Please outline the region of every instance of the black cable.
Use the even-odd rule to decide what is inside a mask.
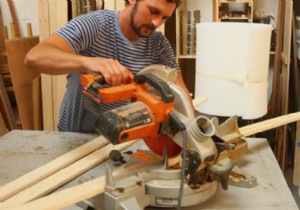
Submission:
[[[187,156],[186,152],[187,137],[185,124],[182,122],[181,121],[174,112],[170,112],[169,115],[171,123],[181,131],[183,136],[182,147],[182,164],[181,175],[181,179],[179,191],[178,197],[177,210],[179,210],[181,209],[181,205],[183,193],[184,187],[185,176],[186,160],[186,156]]]
[[[179,191],[178,198],[177,210],[179,210],[181,209],[181,205],[183,194],[184,186],[185,174],[186,162],[187,150],[186,152],[187,137],[186,130],[183,130],[182,133],[183,137],[182,146],[182,164],[181,175],[181,179]]]

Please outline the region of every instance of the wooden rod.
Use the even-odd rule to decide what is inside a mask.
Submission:
[[[93,180],[85,182],[76,186],[63,190],[60,191],[38,199],[34,201],[28,203],[21,206],[17,206],[9,209],[10,210],[31,210],[35,209],[44,210],[53,210],[62,209],[80,201],[90,198],[94,196],[103,192],[105,187],[105,176],[101,176],[101,177],[93,179]]]
[[[32,186],[26,189],[12,197],[8,199],[4,202],[0,204],[0,209],[2,210],[6,209],[23,204],[45,195],[51,192],[59,187],[75,178],[81,174],[94,167],[98,164],[102,162],[107,159],[111,150],[122,150],[136,142],[134,140],[129,142],[116,145],[109,144],[102,148],[98,150],[70,165],[64,168]]]
[[[21,36],[20,32],[19,25],[15,9],[14,4],[12,0],[7,0],[9,8],[12,18],[15,32],[15,36],[17,36],[14,38],[20,38]]]
[[[8,39],[8,33],[7,26],[3,26],[3,30],[4,40]]]
[[[5,39],[4,35],[3,26],[4,26],[2,17],[1,8],[0,10],[0,54],[4,52],[5,52]]]
[[[32,171],[3,186],[1,187],[0,198],[0,202],[2,202],[23,190],[35,184],[45,178],[65,167],[73,163],[84,156],[102,147],[109,143],[104,137],[100,136],[99,137],[67,153]]]
[[[242,135],[246,137],[246,136],[250,136],[254,134],[269,130],[284,125],[294,122],[300,121],[300,112],[296,112],[294,113],[293,113],[281,116],[267,120],[256,123],[242,127],[239,130]]]
[[[13,39],[16,38],[18,38],[16,34],[16,32],[14,22],[11,22],[10,25],[11,35]]]
[[[27,27],[27,31],[28,37],[32,37],[33,35],[32,31],[32,27],[31,23],[27,23],[26,25]]]

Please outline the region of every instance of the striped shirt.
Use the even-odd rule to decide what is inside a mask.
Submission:
[[[139,40],[132,42],[127,39],[120,30],[117,11],[99,10],[78,17],[70,21],[56,33],[66,40],[77,54],[93,57],[101,57],[115,59],[130,70],[135,74],[139,72],[144,67],[153,64],[160,64],[171,67],[177,67],[176,60],[173,51],[167,38],[160,33],[155,31],[148,38],[140,38]],[[79,78],[84,72],[84,68],[81,72],[73,73],[67,75],[67,88],[61,105],[58,126],[58,131],[81,132],[86,132],[90,133],[95,132],[94,127],[98,115],[88,110],[84,105],[86,101],[83,93],[83,89],[80,84]],[[102,104],[97,107],[98,111],[105,111],[120,106],[123,102],[111,104]]]

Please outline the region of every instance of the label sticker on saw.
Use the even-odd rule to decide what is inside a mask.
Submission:
[[[177,206],[178,203],[178,199],[174,198],[168,198],[156,197],[156,205],[159,205],[171,207]]]
[[[132,103],[123,107],[121,107],[115,110],[118,115],[122,120],[124,128],[127,129],[135,127],[140,126],[146,125],[152,122],[152,119],[151,114],[148,108],[144,103],[140,102],[136,102]]]

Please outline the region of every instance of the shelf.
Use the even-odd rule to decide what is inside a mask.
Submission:
[[[254,9],[253,4],[253,0],[231,0],[233,1],[225,0],[213,0],[213,20],[217,22],[227,21],[231,22],[229,21],[253,22],[253,11]]]
[[[196,59],[196,55],[180,55],[179,54],[178,59]]]

